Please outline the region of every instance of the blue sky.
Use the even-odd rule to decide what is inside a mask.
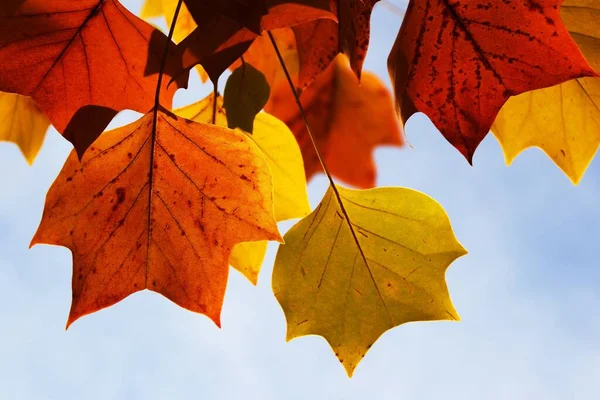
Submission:
[[[147,291],[136,294],[115,306],[77,321],[66,333],[64,328],[70,304],[71,256],[67,249],[47,246],[27,247],[41,217],[45,193],[61,168],[71,146],[54,131],[50,132],[34,167],[29,167],[14,144],[0,144],[0,399],[161,399],[165,398],[284,399],[434,399],[597,399],[600,393],[600,265],[597,254],[600,231],[600,160],[594,161],[579,186],[575,188],[539,149],[526,150],[508,169],[496,140],[490,134],[477,151],[472,168],[436,131],[426,117],[417,114],[406,126],[410,148],[377,150],[379,185],[403,186],[421,190],[438,200],[447,210],[459,240],[471,253],[452,264],[447,276],[451,295],[463,321],[408,324],[389,331],[374,345],[350,380],[322,337],[304,337],[285,343],[285,318],[271,291],[270,278],[276,246],[271,246],[257,288],[250,285],[238,272],[231,272],[220,330],[206,317],[187,312],[158,295]],[[402,18],[381,6],[375,7],[371,50],[365,67],[388,81],[385,62]],[[316,206],[327,185],[320,176],[309,185],[311,203]],[[180,105],[199,99],[211,89],[196,89],[176,95]],[[139,10],[141,0],[124,1],[134,12]],[[116,122],[121,124],[137,115],[125,112]]]

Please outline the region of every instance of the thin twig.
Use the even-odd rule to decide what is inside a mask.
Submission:
[[[217,83],[213,83],[213,97],[212,120],[212,124],[215,125],[216,123],[217,106],[218,92],[218,81],[217,79]]]
[[[157,85],[155,99],[155,115],[157,114],[157,110],[160,104],[160,95],[163,77],[166,66],[167,59],[169,54],[169,49],[171,45],[177,20],[184,0],[179,0],[177,5],[175,11],[173,19],[168,35],[168,39],[166,42],[165,50],[163,56],[162,61],[159,72]]]
[[[335,183],[324,161],[324,159],[314,137],[309,125],[304,108],[301,103],[300,99],[285,63],[279,49],[273,36],[269,30],[268,34],[276,53],[280,63],[283,69],[288,82],[290,88],[293,93],[296,103],[299,109],[305,125],[320,163],[332,186],[335,188]]]
[[[370,268],[365,255],[354,228],[343,202],[337,187],[326,165],[315,138],[310,128],[306,114],[294,85],[290,74],[272,33],[268,30],[268,35],[283,69],[289,85],[301,114],[304,123],[316,153],[324,171],[329,181],[338,203],[351,232],[352,236],[372,280],[390,320],[394,321],[389,311],[377,284],[374,276]]]

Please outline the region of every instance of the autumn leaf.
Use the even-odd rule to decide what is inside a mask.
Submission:
[[[68,325],[83,316],[114,304],[135,292],[146,289],[158,292],[186,309],[207,315],[218,325],[228,274],[228,260],[233,246],[240,242],[280,239],[273,215],[271,176],[263,155],[253,141],[244,134],[221,127],[187,121],[163,109],[149,113],[131,125],[103,134],[79,162],[73,152],[48,193],[43,218],[32,244],[54,244],[68,247],[73,253],[73,299]]]
[[[232,0],[221,2],[214,2],[207,0],[188,0],[186,4],[198,26],[180,45],[183,53],[183,66],[188,69],[200,63],[204,68],[213,82],[218,80],[219,76],[243,54],[262,31],[267,31],[289,27],[304,22],[320,18],[333,18],[330,8],[329,0],[296,0],[292,1],[278,0],[262,0],[251,4]]]
[[[302,218],[310,213],[305,177],[301,152],[292,133],[285,124],[274,117],[263,112],[256,116],[254,131],[250,137],[264,154],[273,178],[275,219],[279,222],[295,218]],[[267,248],[267,241],[242,243],[235,246],[230,258],[230,264],[248,278],[255,285]],[[201,101],[174,111],[178,115],[197,122],[207,123],[212,122],[213,106],[216,106],[215,123],[219,126],[227,126],[226,114],[223,108],[223,99],[219,97],[215,105],[213,99],[215,98],[211,95]]]
[[[287,82],[284,73],[268,35],[264,33],[257,38],[243,55],[244,61],[250,64],[260,71],[265,77],[270,87],[275,87],[281,82]],[[284,28],[271,31],[268,32],[272,34],[285,61],[286,67],[290,73],[294,81],[297,81],[298,71],[298,56],[296,48],[296,41],[292,30],[288,28]],[[229,67],[232,71],[238,68],[243,64],[240,58]]]
[[[360,79],[362,67],[366,56],[370,38],[370,19],[373,8],[380,0],[348,0],[346,1],[337,2],[338,6],[337,12],[339,24],[339,40],[340,52],[347,55],[350,61],[351,67]]]
[[[238,243],[233,249],[229,259],[229,264],[247,278],[253,285],[257,286],[259,274],[263,264],[266,254],[268,245],[268,241],[260,241],[256,242],[250,242]]]
[[[146,0],[142,8],[141,17],[145,19],[164,17],[166,22],[167,26],[171,26],[177,5],[180,0]],[[197,26],[185,4],[182,4],[174,31],[173,37],[174,43],[179,43],[194,30]]]
[[[164,17],[168,27],[172,24],[176,8],[179,0],[146,0],[142,8],[140,16],[146,20],[159,17]],[[179,43],[193,31],[197,26],[191,15],[184,4],[182,4],[174,31],[173,39],[175,43]],[[195,67],[199,75],[202,82],[206,82],[208,80],[208,76],[200,64]]]
[[[157,75],[148,75],[145,71],[158,71],[168,39],[161,33],[131,13],[116,0],[45,1],[35,0],[26,0],[13,9],[11,2],[0,4],[0,90],[32,97],[59,132],[72,142],[80,155],[104,129],[112,116],[124,108],[146,113],[153,107],[157,81]],[[176,88],[186,86],[187,75],[181,73],[180,65],[174,61],[168,63],[164,73],[170,76],[179,75],[178,85],[168,85],[164,83],[161,92],[161,104],[169,108]],[[95,124],[95,130],[83,123],[73,124],[72,119],[77,115],[81,120],[96,121],[100,117],[105,123]],[[178,60],[173,56],[169,60]]]
[[[319,76],[323,73],[340,52],[339,49],[339,26],[337,22],[331,20],[321,19],[298,25],[292,28],[296,40],[296,44],[298,55],[299,68],[298,77],[298,89],[304,89],[308,86]]]
[[[15,94],[0,92],[0,141],[7,141],[15,143],[20,149],[28,163],[32,164],[36,157],[43,143],[45,136],[50,124],[47,118],[41,111],[34,101],[27,97]]]
[[[322,73],[335,58],[340,53],[348,56],[352,70],[360,78],[370,39],[370,20],[372,11],[375,5],[380,0],[348,0],[340,2],[333,0],[332,4],[338,21],[324,19],[320,19],[297,25],[292,28],[296,38],[300,65],[299,78],[299,88],[303,89]]]
[[[362,188],[374,187],[376,178],[376,168],[372,153],[377,146],[384,145],[400,146],[403,142],[400,133],[399,122],[395,113],[392,99],[384,84],[374,74],[364,73],[360,84],[349,66],[347,58],[341,54],[320,77],[302,93],[301,102],[306,112],[309,124],[331,173],[346,183]],[[272,96],[266,111],[285,122],[294,133],[302,151],[307,178],[311,178],[316,172],[322,172],[321,166],[287,81],[281,81],[280,86],[272,89]]]
[[[459,150],[470,163],[478,145],[488,133],[496,116],[509,97],[531,90],[552,86],[576,78],[595,75],[568,33],[559,16],[559,6],[563,0],[502,0],[461,2],[453,0],[412,0],[408,8],[402,26],[388,60],[388,66],[394,84],[397,106],[405,122],[417,110],[425,113],[451,144]]]
[[[578,184],[594,156],[600,143],[600,78],[582,78],[569,81],[559,85],[522,94],[508,100],[495,120],[492,131],[498,139],[503,148],[507,164],[511,164],[521,151],[534,146],[540,147],[564,172],[574,184]],[[573,38],[593,68],[600,71],[600,3],[596,0],[565,0],[561,9],[561,16]]]
[[[241,66],[234,70],[229,77],[225,88],[223,106],[226,112],[228,127],[232,129],[239,128],[249,133],[253,133],[253,128],[255,117],[264,107],[268,101],[270,96],[270,87],[264,75],[250,64],[245,61]]]
[[[315,211],[292,228],[284,237],[285,242],[278,251],[273,272],[273,290],[286,315],[287,323],[287,339],[313,334],[323,336],[330,345],[350,377],[357,365],[381,334],[398,325],[411,321],[460,320],[449,297],[445,279],[445,272],[451,263],[466,252],[456,239],[447,216],[440,204],[424,194],[405,188],[380,188],[363,191],[354,191],[338,186],[339,198],[331,187]]]

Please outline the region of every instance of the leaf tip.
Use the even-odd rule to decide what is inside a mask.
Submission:
[[[40,244],[41,244],[41,240],[39,238],[39,227],[38,229],[32,238],[29,244],[29,249],[33,248],[35,245]]]
[[[348,379],[352,379],[354,371],[356,366],[351,365],[347,364],[340,360],[341,361],[344,368],[348,377]]]
[[[568,179],[569,179],[573,186],[578,187],[583,177],[583,174],[567,174]]]
[[[220,310],[215,313],[206,314],[215,324],[218,327],[216,328],[222,329],[221,316]]]
[[[358,358],[352,356],[351,359],[346,359],[336,352],[336,356],[343,367],[347,375],[348,379],[352,379],[354,373],[358,365],[363,358],[366,354],[367,349],[362,355],[361,353],[357,354]]]
[[[68,331],[72,324],[78,320],[82,315],[79,315],[73,312],[73,306],[69,314],[65,327],[65,331]]]

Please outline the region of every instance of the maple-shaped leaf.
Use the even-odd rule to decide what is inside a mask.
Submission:
[[[283,28],[320,18],[333,18],[328,0],[261,0],[253,2],[230,0],[222,2],[216,2],[208,0],[188,0],[186,3],[198,26],[180,45],[183,50],[183,64],[184,68],[190,68],[197,64],[201,64],[207,72],[212,81],[216,82],[221,74],[248,49],[254,40],[259,36],[260,32]]]
[[[268,114],[262,112],[256,116],[253,134],[249,136],[264,154],[273,178],[273,186],[275,218],[278,222],[295,218],[302,218],[310,213],[310,206],[308,201],[307,188],[301,152],[292,133],[283,122]],[[267,241],[242,243],[235,246],[230,257],[230,264],[248,278],[253,284],[257,283],[258,276],[267,250]],[[218,96],[216,105],[212,94],[199,102],[174,111],[176,114],[197,122],[208,123],[212,122],[213,107],[216,107],[215,124],[224,127],[228,124],[222,98]]]
[[[55,1],[37,0],[25,0],[15,8],[3,2],[0,6],[0,90],[32,97],[48,117],[57,130],[73,143],[80,155],[104,129],[109,121],[119,110],[130,109],[145,113],[153,107],[157,81],[157,74],[149,75],[149,71],[158,71],[168,42],[167,37],[131,13],[116,0],[59,0]],[[167,75],[180,77],[177,84],[167,86],[168,79],[163,84],[160,103],[169,108],[176,88],[186,86],[187,75],[182,73],[176,57],[172,56],[165,69]],[[92,130],[89,121],[97,122]]]
[[[399,146],[403,143],[398,119],[395,112],[391,95],[379,78],[369,73],[364,73],[360,83],[351,69],[345,56],[340,55],[318,79],[301,94],[301,102],[305,110],[309,124],[331,174],[351,185],[362,188],[374,187],[376,178],[376,168],[373,156],[374,149],[381,145]],[[296,137],[302,151],[307,178],[311,178],[316,172],[322,172],[322,168],[299,110],[287,81],[281,81],[278,87],[272,88],[272,98],[265,109],[288,125]]]
[[[363,191],[354,191],[337,186],[339,198],[331,187],[314,212],[296,225],[284,236],[285,244],[279,247],[273,273],[273,290],[286,315],[288,340],[300,336],[313,334],[323,336],[330,345],[350,376],[373,343],[386,331],[401,324],[412,321],[455,320],[459,319],[450,299],[445,280],[445,273],[450,263],[467,252],[456,240],[446,213],[438,203],[424,194],[406,188],[380,188]]]
[[[508,100],[498,115],[491,129],[503,147],[507,164],[511,163],[524,149],[534,146],[540,147],[564,172],[574,184],[579,183],[596,152],[600,143],[600,78],[580,78],[555,86],[521,94]],[[573,38],[589,62],[596,70],[600,70],[600,2],[596,0],[565,0],[561,9],[561,16]]]
[[[470,163],[478,145],[488,133],[498,112],[509,97],[531,90],[555,85],[571,79],[595,75],[567,31],[559,16],[559,6],[563,0],[479,0],[469,1],[447,0],[411,0],[401,28],[388,60],[388,65],[394,85],[398,108],[404,121],[417,111],[425,113],[451,144],[459,150]]]
[[[68,324],[85,315],[112,305],[133,293],[145,289],[156,291],[186,309],[207,315],[218,325],[228,274],[228,260],[233,246],[239,242],[280,239],[273,214],[271,175],[263,155],[253,141],[243,133],[212,125],[198,123],[182,119],[163,109],[149,113],[131,125],[103,134],[79,162],[73,152],[49,191],[41,224],[31,244],[53,244],[68,247],[73,252],[73,299]]]
[[[0,141],[7,141],[15,143],[20,149],[28,163],[32,164],[36,157],[43,143],[45,136],[50,124],[47,118],[31,98],[15,94],[0,92]]]
[[[304,89],[318,76],[323,72],[339,53],[345,54],[349,58],[351,67],[355,74],[360,78],[370,39],[370,20],[373,8],[380,0],[348,0],[339,2],[332,0],[332,5],[338,20],[320,19],[297,25],[292,28],[296,37],[300,67],[299,74],[299,88]]]

